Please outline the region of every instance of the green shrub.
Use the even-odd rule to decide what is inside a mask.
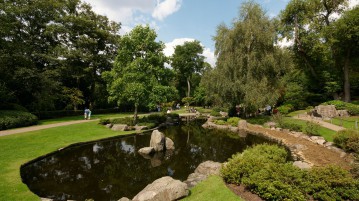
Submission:
[[[359,105],[354,104],[350,103],[348,103],[338,100],[331,100],[333,101],[329,101],[322,104],[327,105],[334,105],[337,110],[347,110],[350,115],[359,115]]]
[[[38,118],[34,115],[28,112],[21,111],[3,110],[0,113],[0,130],[6,130],[6,129],[22,127],[37,124],[38,120]]]
[[[151,129],[156,127],[158,125],[156,123],[150,122],[142,122],[137,124],[140,126],[147,126],[148,129]]]
[[[227,125],[227,122],[224,120],[214,120],[214,123],[218,125]]]
[[[280,127],[286,129],[288,129],[294,131],[301,132],[302,130],[302,126],[294,123],[286,122],[281,122],[283,123],[279,124]]]
[[[285,104],[287,105],[284,105],[277,107],[277,109],[280,113],[285,115],[292,111],[293,111],[294,107],[290,104]]]
[[[122,118],[116,118],[111,120],[111,124],[125,124],[129,126],[134,126],[134,123],[133,118],[129,117],[126,117]]]
[[[252,124],[264,125],[266,122],[270,121],[271,117],[266,115],[261,116],[263,115],[260,116],[252,117],[245,120],[249,123]]]
[[[285,163],[287,156],[287,152],[282,148],[280,148],[276,145],[257,145],[257,146],[247,149],[242,153],[237,154],[233,155],[231,159],[229,159],[228,163],[221,169],[221,173],[225,181],[228,183],[240,184],[243,178],[248,177],[255,172],[259,171],[265,166],[271,163]]]
[[[319,130],[320,126],[318,124],[311,122],[306,122],[306,126],[304,130],[304,134],[305,133],[308,135],[312,135],[317,136],[321,134],[319,134]]]
[[[334,143],[338,146],[342,148],[347,151],[352,151],[358,153],[359,153],[359,132],[355,130],[347,129],[339,131],[334,135],[333,139]]]
[[[265,200],[300,200],[304,201],[307,200],[305,194],[305,188],[307,183],[306,178],[306,172],[301,170],[290,163],[281,164],[270,163],[248,177],[244,178],[242,183],[249,188],[258,195]]]
[[[313,168],[309,173],[308,180],[310,184],[308,187],[308,194],[313,196],[312,197],[316,200],[330,201],[331,200],[359,200],[359,181],[352,178],[348,171],[345,170],[338,167],[332,166],[327,166],[329,167]]]
[[[166,121],[166,117],[165,114],[151,114],[143,118],[143,121],[155,122],[159,123],[164,122]]]
[[[210,114],[211,116],[215,116],[216,117],[221,116],[220,112],[218,111],[212,110]]]
[[[104,125],[110,124],[111,122],[111,120],[109,119],[100,119],[99,124]]]
[[[346,110],[347,110],[349,114],[354,116],[359,115],[359,105],[357,105],[349,103],[350,104],[347,104]]]
[[[280,113],[276,113],[278,114],[273,114],[271,118],[272,118],[272,122],[273,120],[276,124],[281,125],[283,124],[284,120],[283,115]]]
[[[238,125],[238,123],[240,119],[239,117],[230,117],[232,118],[228,118],[227,121],[227,122],[229,125],[237,127]]]
[[[328,101],[324,103],[321,104],[326,105],[333,105],[335,106],[337,110],[342,110],[346,109],[346,105],[347,103],[340,100],[331,100],[333,101]]]
[[[169,113],[165,115],[167,116],[165,117],[169,117],[173,119],[178,119],[179,118],[179,114],[175,113]]]
[[[234,155],[221,169],[221,173],[224,179],[228,183],[243,184],[251,191],[257,194],[265,200],[354,200],[359,200],[359,182],[350,176],[349,172],[338,167],[328,166],[330,167],[315,168],[309,171],[300,169],[285,161],[287,153],[284,149],[274,145],[260,145],[246,150],[243,153]]]

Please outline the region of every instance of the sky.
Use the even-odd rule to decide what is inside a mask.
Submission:
[[[181,45],[186,41],[191,41],[196,40],[200,41],[204,48],[204,54],[208,61],[213,67],[215,63],[214,48],[214,42],[212,38],[216,35],[217,26],[223,23],[229,26],[238,15],[240,6],[246,0],[83,0],[91,5],[96,13],[107,16],[110,20],[122,23],[120,33],[125,34],[132,30],[131,29],[137,25],[148,25],[156,31],[158,35],[157,39],[167,44],[164,53],[168,56],[172,56],[175,45]],[[285,7],[289,0],[254,0],[260,4],[269,17],[277,16]],[[350,0],[351,6],[359,4],[359,0]]]

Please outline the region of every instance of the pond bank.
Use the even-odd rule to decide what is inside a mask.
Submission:
[[[242,135],[244,130],[247,133],[262,136],[278,143],[287,147],[291,152],[292,156],[294,160],[299,162],[298,166],[304,165],[304,168],[313,167],[313,166],[317,167],[329,165],[337,165],[347,170],[351,168],[351,164],[353,161],[352,155],[346,153],[342,150],[334,146],[332,142],[327,142],[323,139],[319,137],[314,136],[310,137],[302,133],[298,132],[292,132],[288,130],[284,129],[276,128],[265,128],[261,126],[244,123],[240,120],[238,127],[234,127],[221,125],[217,125],[213,123],[210,117],[207,122],[203,126],[208,128],[227,129],[235,132],[239,132],[239,135]]]

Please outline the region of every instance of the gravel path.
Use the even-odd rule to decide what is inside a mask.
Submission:
[[[305,115],[297,115],[299,116],[295,116],[292,118],[308,121],[313,121],[314,123],[318,123],[320,126],[336,131],[344,130],[346,128],[339,126],[335,125],[324,121],[318,118],[312,118],[311,116]]]
[[[69,125],[83,123],[93,121],[97,121],[97,119],[92,119],[94,120],[81,120],[71,121],[59,123],[50,124],[46,125],[38,125],[27,127],[13,129],[0,131],[0,137],[3,136],[15,134],[27,132],[31,131],[35,131],[44,129],[56,127]]]

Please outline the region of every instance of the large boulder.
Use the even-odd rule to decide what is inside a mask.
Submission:
[[[162,151],[164,150],[165,142],[165,138],[164,134],[158,131],[159,130],[154,130],[152,133],[150,141],[150,147],[153,147],[155,151]]]
[[[143,147],[145,148],[141,148],[138,152],[143,155],[148,155],[154,153],[155,151],[153,147]]]
[[[195,170],[195,172],[189,175],[186,181],[184,181],[188,186],[190,188],[194,187],[196,185],[200,182],[204,180],[209,176],[212,175],[219,175],[222,164],[217,162],[209,161],[208,161],[201,163]]]
[[[170,138],[166,137],[165,140],[165,146],[167,150],[171,150],[175,149],[174,143]]]
[[[315,109],[316,113],[320,115],[323,118],[332,118],[337,116],[337,111],[334,105],[318,105],[320,106],[316,106]]]
[[[124,124],[114,124],[111,129],[115,131],[129,131],[130,129],[130,127],[128,125]]]
[[[202,163],[195,169],[195,173],[196,173],[208,176],[211,175],[219,175],[222,164],[218,162],[208,161],[206,161]]]
[[[168,176],[167,176],[156,180],[152,183],[148,185],[131,200],[134,201],[168,201],[177,200],[184,197],[188,196],[189,192],[189,190],[186,184],[178,180],[174,180],[174,179]]]
[[[248,128],[247,121],[245,120],[239,120],[238,125],[238,129],[243,130]]]

